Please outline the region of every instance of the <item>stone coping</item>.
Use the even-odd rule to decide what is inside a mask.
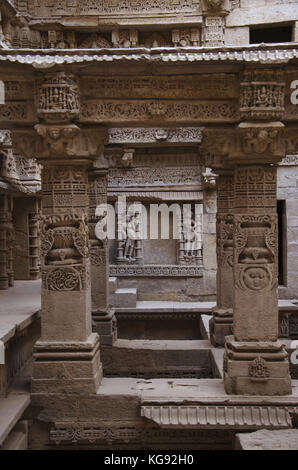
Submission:
[[[199,313],[212,314],[212,310],[216,305],[216,301],[181,302],[173,301],[137,301],[135,308],[129,307],[121,307],[115,308],[117,314],[118,313],[132,314],[139,313],[153,313],[174,313],[172,312],[181,313]],[[298,313],[298,307],[289,300],[278,300],[279,312],[285,312]]]
[[[163,63],[173,62],[177,63],[182,62],[241,62],[247,62],[267,64],[275,63],[284,64],[298,57],[298,49],[296,43],[292,44],[259,45],[211,47],[212,48],[200,47],[168,47],[147,49],[142,47],[125,49],[121,48],[95,49],[63,49],[59,50],[43,49],[0,49],[0,61],[31,65],[36,69],[40,65],[44,66],[54,64],[79,64],[95,62],[148,62]]]
[[[208,340],[143,340],[139,340],[117,339],[113,344],[113,348],[118,348],[143,350],[163,350],[161,351],[170,350],[176,351],[179,350],[210,350],[212,347]]]
[[[230,395],[226,394],[222,378],[202,379],[171,379],[161,378],[147,380],[134,378],[108,378],[104,377],[97,391],[97,395],[106,396],[116,396],[120,395],[129,396],[136,396],[140,398],[142,406],[158,404],[162,405],[166,404],[185,405],[191,404],[196,405],[219,405],[223,404],[227,405],[284,406],[298,406],[298,380],[292,380],[292,395],[280,396],[274,396]]]
[[[11,393],[5,398],[0,398],[0,446],[1,446],[15,425],[22,416],[24,412],[28,407],[30,403],[30,394],[17,394]]]
[[[27,328],[32,323],[40,317],[41,300],[40,293],[41,281],[37,280],[38,281],[15,281],[15,286],[4,291],[0,291],[0,340],[5,343],[6,343],[19,332]]]

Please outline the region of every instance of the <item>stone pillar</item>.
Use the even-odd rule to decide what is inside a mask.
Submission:
[[[34,280],[39,279],[40,275],[40,234],[39,230],[41,211],[41,202],[39,198],[35,198],[33,210],[29,213],[28,220],[29,242],[29,276],[30,280]]]
[[[230,394],[253,395],[283,395],[291,393],[291,383],[288,358],[284,347],[278,340],[278,237],[276,183],[276,164],[284,154],[283,124],[276,122],[267,124],[241,123],[238,128],[237,147],[231,158],[235,162],[234,191],[234,215],[233,226],[234,248],[234,290],[233,335],[226,338],[224,365],[224,380],[226,392]]]
[[[60,166],[44,163],[42,174],[42,207],[43,217],[41,237],[42,296],[41,339],[36,344],[35,348],[32,387],[32,392],[77,391],[96,392],[101,380],[102,373],[99,355],[99,339],[97,334],[92,333],[91,318],[91,299],[90,266],[88,248],[88,187],[87,164],[81,163],[77,165],[73,160],[62,160]]]
[[[98,169],[95,164],[93,169],[89,171],[89,227],[90,247],[91,269],[92,305],[93,331],[96,331],[100,336],[101,344],[112,345],[117,338],[117,326],[115,313],[114,309],[110,309],[109,296],[109,261],[108,238],[101,240],[96,237],[95,229],[97,222],[106,217],[107,212],[103,212],[100,216],[96,216],[96,209],[100,204],[107,205],[107,169]]]
[[[5,194],[0,194],[0,290],[8,289],[9,285],[9,281],[7,269],[8,259],[7,235],[8,213],[8,198],[10,197]]]
[[[91,304],[91,286],[88,221],[89,217],[89,193],[88,168],[101,152],[103,136],[100,128],[80,128],[70,121],[79,114],[79,91],[75,77],[61,73],[54,73],[46,76],[37,84],[38,92],[37,96],[38,114],[44,123],[36,125],[34,131],[18,129],[14,135],[15,143],[21,153],[27,157],[36,157],[43,167],[42,178],[41,268],[42,272],[42,292],[41,339],[35,344],[32,384],[32,393],[96,393],[102,377],[102,366],[100,360],[98,333],[92,333]]]
[[[217,250],[217,305],[213,311],[213,316],[210,322],[210,340],[213,345],[223,347],[225,343],[225,337],[232,334],[233,320],[233,300],[234,295],[233,274],[233,217],[234,181],[233,170],[225,170],[218,170],[217,189],[217,205],[216,228]]]
[[[35,280],[40,278],[40,233],[39,233],[41,209],[41,202],[39,197],[19,197],[15,199],[13,217],[15,232],[14,263],[14,274],[16,280]]]

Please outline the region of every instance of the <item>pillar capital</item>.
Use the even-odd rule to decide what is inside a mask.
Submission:
[[[250,122],[241,122],[236,129],[236,145],[233,151],[229,154],[228,161],[232,164],[238,165],[257,164],[277,164],[286,155],[285,129],[285,125],[280,122],[268,122],[264,123]]]
[[[17,129],[13,131],[13,137],[15,146],[21,154],[28,158],[35,157],[38,161],[44,165],[48,165],[60,163],[65,164],[87,164],[97,159],[103,152],[104,146],[108,141],[108,134],[106,128],[98,126],[95,128],[81,128],[75,124],[70,123],[60,124],[42,124],[35,125],[34,129]]]

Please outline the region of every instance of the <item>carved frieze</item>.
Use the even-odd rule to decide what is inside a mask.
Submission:
[[[189,167],[182,168],[184,167],[168,167],[158,168],[160,167],[151,168],[149,172],[147,168],[133,168],[128,171],[124,169],[111,169],[109,173],[108,180],[109,188],[128,187],[138,187],[151,186],[149,187],[195,185],[197,186],[201,184],[201,171],[199,167]]]
[[[40,1],[36,2],[28,2],[29,13],[35,16],[43,17],[47,16],[90,15],[109,15],[150,13],[191,12],[200,13],[200,0],[124,0],[113,0],[108,2],[104,0],[86,0],[83,2],[79,0],[73,0],[67,3],[59,1],[56,2],[52,0],[45,3]]]
[[[202,139],[202,132],[203,128],[199,127],[185,128],[136,128],[109,128],[109,140],[110,144],[140,144],[161,143],[172,144],[181,143],[199,143]]]
[[[144,265],[146,266],[128,265],[125,266],[121,265],[110,265],[110,276],[140,277],[203,277],[203,272],[201,266],[160,265]]]
[[[231,73],[220,73],[218,74],[205,74],[186,76],[166,76],[149,77],[151,76],[131,77],[124,76],[118,77],[83,77],[80,84],[81,94],[84,98],[123,98],[130,99],[134,98],[145,99],[159,98],[168,99],[209,99],[214,100],[233,99],[237,99],[239,95],[239,88],[237,76]]]
[[[284,75],[281,70],[271,69],[255,69],[253,70],[244,72],[241,84],[240,105],[240,112],[242,120],[243,119],[278,120],[283,118],[285,109],[284,105],[285,95],[285,86]]]
[[[173,102],[169,101],[157,102],[138,100],[140,101],[113,101],[100,100],[96,101],[90,101],[86,102],[82,105],[80,118],[81,122],[103,122],[107,123],[122,122],[140,122],[140,120],[147,122],[157,121],[166,119],[169,122],[179,122],[190,123],[195,121],[202,122],[216,122],[220,121],[231,122],[237,121],[239,117],[237,104],[233,102],[216,101],[202,102]]]

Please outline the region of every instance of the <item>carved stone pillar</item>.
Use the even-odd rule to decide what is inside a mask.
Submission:
[[[210,337],[211,343],[215,346],[224,346],[225,342],[225,337],[232,334],[233,320],[233,299],[234,295],[233,274],[233,220],[234,180],[233,171],[229,170],[219,170],[217,182],[217,217],[216,228],[217,250],[217,305],[213,311],[213,317],[210,321]]]
[[[35,344],[32,385],[32,393],[95,393],[100,383],[102,375],[102,367],[100,359],[98,334],[92,332],[91,305],[91,292],[88,221],[89,215],[89,193],[88,168],[100,153],[103,138],[100,129],[82,129],[70,122],[79,112],[79,97],[77,85],[74,77],[59,73],[50,75],[39,85],[38,98],[38,112],[44,123],[35,126],[35,131],[21,130],[15,131],[14,139],[21,153],[27,157],[36,157],[43,166],[42,179],[41,267],[42,271],[42,296],[41,339]]]
[[[40,275],[40,233],[39,226],[40,228],[41,206],[41,202],[39,198],[36,198],[34,202],[34,211],[31,211],[28,216],[29,242],[29,276],[31,280],[39,279]]]
[[[96,331],[100,336],[101,344],[112,345],[117,338],[117,324],[114,310],[110,308],[109,297],[109,261],[108,238],[102,239],[97,238],[95,231],[96,223],[107,216],[107,210],[104,206],[107,205],[107,169],[99,169],[95,166],[89,172],[89,229],[90,245],[92,300],[93,331]],[[102,211],[99,216],[96,213],[96,207],[103,205]]]
[[[237,147],[231,158],[236,164],[234,180],[234,297],[233,327],[234,335],[226,338],[224,365],[224,379],[226,392],[230,394],[257,395],[283,395],[291,393],[291,384],[288,357],[283,345],[278,340],[278,234],[276,188],[276,164],[285,153],[283,124],[277,122],[264,124],[241,123],[238,128]]]
[[[8,289],[9,285],[8,273],[7,270],[8,258],[7,235],[8,213],[8,196],[5,194],[0,194],[0,290]]]

